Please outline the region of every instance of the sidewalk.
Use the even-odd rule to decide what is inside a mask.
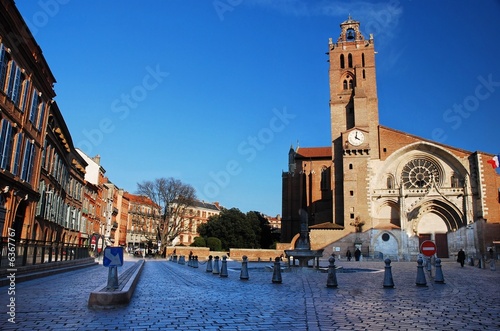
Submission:
[[[459,330],[500,330],[500,272],[468,266],[461,268],[458,263],[446,262],[442,266],[445,284],[438,284],[426,273],[427,287],[416,286],[417,264],[413,262],[394,262],[391,266],[395,288],[389,289],[383,287],[385,263],[379,262],[337,262],[346,272],[337,272],[338,288],[326,288],[327,274],[310,270],[282,272],[282,284],[272,284],[272,272],[265,269],[273,263],[249,263],[249,280],[239,280],[241,262],[228,261],[228,277],[224,278],[206,272],[206,265],[201,263],[198,269],[162,260],[146,259],[146,264],[129,306],[103,310],[94,310],[87,307],[88,293],[106,281],[107,269],[101,265],[20,283],[15,288],[15,324],[8,322],[7,306],[9,302],[8,287],[0,287],[0,302],[3,312],[0,322],[0,330],[250,330]],[[119,273],[132,265],[134,261],[127,261]],[[354,272],[370,268],[373,272]]]

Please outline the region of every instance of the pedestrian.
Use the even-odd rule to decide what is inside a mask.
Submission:
[[[348,249],[346,253],[347,260],[350,261],[351,261],[352,255],[350,250]]]
[[[492,248],[489,249],[490,259],[493,259],[494,257],[494,252]]]
[[[461,265],[461,267],[464,267],[465,257],[465,251],[464,253],[463,249],[460,249],[458,253],[457,262],[459,262]]]
[[[354,255],[355,255],[355,260],[358,261],[360,260],[361,252],[359,249],[360,248],[356,248]]]

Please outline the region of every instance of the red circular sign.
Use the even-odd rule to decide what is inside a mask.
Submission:
[[[436,245],[433,241],[427,240],[423,242],[422,243],[420,249],[421,253],[429,257],[435,254],[436,252]]]

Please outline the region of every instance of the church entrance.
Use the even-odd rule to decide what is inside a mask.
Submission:
[[[449,258],[447,236],[448,228],[445,222],[441,216],[435,213],[431,212],[423,215],[420,220],[418,225],[419,241],[419,248],[424,240],[429,240],[433,241],[436,245],[437,251],[437,257],[442,258]]]
[[[433,241],[436,245],[436,254],[438,258],[447,258],[449,257],[448,246],[447,235],[445,232],[444,234],[440,233],[436,233],[435,235],[434,233],[434,238],[432,238],[432,234],[419,234],[419,247],[420,247],[423,241],[429,240]]]

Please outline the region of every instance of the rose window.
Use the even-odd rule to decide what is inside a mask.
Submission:
[[[438,168],[435,163],[431,161],[423,159],[414,159],[407,163],[404,167],[402,171],[402,180],[405,188],[426,188],[430,186],[432,181],[439,183],[439,172]]]

